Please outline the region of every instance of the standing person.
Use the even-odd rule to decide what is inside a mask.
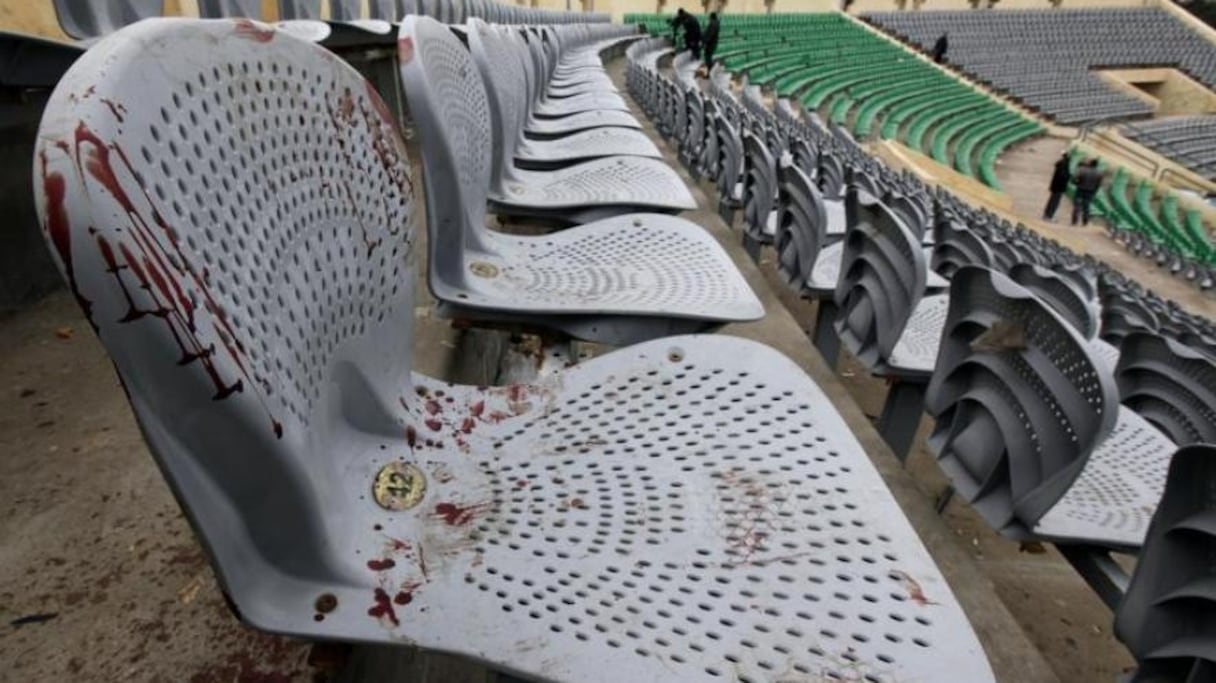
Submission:
[[[695,16],[683,11],[683,19],[685,42],[685,47],[691,51],[694,59],[701,60],[701,44],[702,32],[699,22]]]
[[[1054,216],[1059,206],[1062,196],[1066,191],[1071,178],[1070,159],[1070,154],[1066,150],[1055,164],[1049,187],[1049,198],[1043,214],[1044,219],[1050,222],[1054,222]]]
[[[678,8],[674,17],[668,20],[668,23],[671,27],[671,40],[673,46],[678,46],[677,40],[678,32],[683,26],[684,18],[686,13],[683,8]]]
[[[1090,205],[1101,185],[1103,178],[1102,172],[1097,167],[1098,163],[1096,158],[1090,158],[1080,168],[1073,179],[1076,189],[1074,199],[1071,224],[1075,226],[1080,219],[1082,226],[1088,225],[1090,216]]]
[[[704,63],[707,71],[713,67],[713,55],[717,47],[720,29],[720,23],[717,12],[711,12],[709,18],[704,37]]]
[[[948,48],[948,33],[943,33],[938,39],[933,47],[932,54],[933,61],[938,64],[943,64]]]

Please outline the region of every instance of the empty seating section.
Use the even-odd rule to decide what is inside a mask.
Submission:
[[[793,98],[828,121],[846,127],[859,139],[876,137],[896,139],[942,163],[998,189],[995,166],[1001,151],[1042,132],[1042,126],[838,13],[820,14],[727,15],[722,18],[722,35],[717,53],[729,69],[754,83],[772,88],[778,96]],[[653,15],[630,15],[626,21],[634,21],[661,35],[667,19]]]
[[[1197,209],[1183,209],[1176,194],[1170,190],[1161,188],[1147,179],[1136,177],[1121,166],[1112,170],[1100,160],[1106,179],[1091,205],[1091,214],[1104,218],[1114,238],[1134,252],[1152,259],[1176,273],[1195,264],[1216,265],[1216,250],[1209,227],[1203,221],[1202,212]],[[1073,148],[1072,161],[1074,168],[1086,155],[1080,149]]]
[[[1091,70],[1103,68],[1174,67],[1209,87],[1216,87],[1216,46],[1164,10],[1153,8],[1099,8],[1038,10],[882,12],[865,14],[863,19],[922,50],[929,51],[941,35],[948,34],[946,61],[972,78],[1067,126],[1100,119],[1147,116],[1153,112],[1152,106],[1107,84]]]
[[[736,91],[723,71],[713,71],[707,85],[685,75],[683,54],[673,57],[671,76],[660,66],[671,51],[663,37],[631,46],[628,85],[691,170],[713,183],[728,220],[741,208],[743,241],[754,260],[772,263],[782,282],[817,305],[811,340],[833,366],[841,346],[890,387],[876,427],[898,457],[905,454],[925,411],[936,422],[928,446],[957,491],[995,530],[1014,539],[1052,541],[1120,617],[1119,630],[1144,666],[1141,673],[1210,671],[1214,635],[1199,623],[1209,616],[1211,565],[1200,560],[1213,534],[1210,519],[1186,519],[1186,512],[1211,510],[1212,480],[1188,487],[1169,466],[1174,455],[1199,463],[1182,448],[1216,435],[1216,324],[1182,310],[1092,258],[1083,258],[1033,231],[966,204],[945,190],[884,166],[804,96],[805,109],[780,96],[770,107],[746,79]],[[1156,239],[1165,240],[1169,219],[1160,215],[1149,189],[1132,195],[1122,176],[1101,202],[1146,222]],[[1203,288],[1214,284],[1207,252],[1181,238],[1186,246],[1175,258]],[[1128,578],[1108,556],[1110,552],[1140,552],[1151,555],[1120,605]],[[761,67],[748,49],[725,48],[726,60],[755,75]],[[983,120],[957,132],[962,150],[984,136]],[[1203,543],[1176,568],[1166,558],[1191,539]],[[916,130],[958,123],[942,112]],[[739,24],[772,26],[765,19],[749,18]],[[844,205],[838,220],[829,209],[835,201]],[[976,106],[966,94],[957,107]],[[1169,587],[1152,578],[1166,574]]]
[[[1216,180],[1216,116],[1208,115],[1170,117],[1150,121],[1129,123],[1121,127],[1120,132],[1125,136],[1189,168],[1209,180]]]

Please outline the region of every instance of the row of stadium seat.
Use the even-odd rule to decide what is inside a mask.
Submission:
[[[1105,219],[1114,238],[1137,254],[1152,259],[1160,266],[1169,268],[1171,272],[1179,273],[1189,261],[1216,266],[1216,248],[1200,211],[1194,209],[1180,210],[1179,199],[1175,193],[1168,190],[1158,199],[1159,190],[1147,179],[1135,177],[1123,167],[1117,167],[1112,174],[1107,163],[1099,159],[1099,167],[1107,172],[1108,180],[1094,197],[1092,213]],[[1073,170],[1085,155],[1075,147],[1071,153]]]
[[[704,92],[678,55],[670,78],[657,66],[669,48],[659,38],[632,46],[630,87],[694,172],[714,179],[722,203],[742,202],[744,240],[775,251],[770,261],[795,292],[817,301],[816,344],[831,364],[841,344],[869,371],[887,379],[890,389],[878,426],[898,455],[904,453],[925,410],[936,423],[927,445],[958,491],[993,529],[1015,540],[1054,542],[1116,612],[1116,632],[1141,663],[1136,680],[1202,680],[1216,659],[1210,628],[1212,565],[1202,559],[1216,548],[1216,531],[1209,522],[1216,509],[1216,449],[1206,444],[1216,438],[1216,348],[1194,343],[1194,332],[1213,323],[1190,317],[1191,333],[1148,324],[1142,313],[1163,304],[1110,269],[965,204],[871,158],[842,131],[825,129],[812,117],[798,117],[785,99],[770,109],[746,85],[739,98],[725,73],[715,73]],[[1130,583],[1107,553],[1129,551],[1141,554]],[[844,228],[833,235],[829,202],[844,202]],[[756,204],[777,214],[770,226],[756,216]]]
[[[722,37],[717,53],[728,68],[749,78],[749,82],[773,88],[777,96],[793,98],[832,123],[849,127],[856,138],[878,137],[896,139],[946,165],[999,190],[995,167],[998,157],[1007,148],[1041,133],[1043,127],[862,27],[842,14],[771,15],[759,22],[743,14],[723,17]],[[630,15],[627,19],[651,28],[664,25],[663,17]]]
[[[320,46],[264,24],[186,19],[136,23],[104,37],[73,65],[50,100],[38,135],[36,199],[53,256],[116,366],[145,435],[242,618],[262,629],[316,639],[392,643],[462,654],[518,675],[564,681],[763,679],[784,671],[936,679],[955,672],[976,683],[993,680],[982,648],[941,574],[858,440],[824,393],[798,366],[763,344],[729,336],[668,334],[757,318],[764,311],[724,250],[703,227],[665,213],[636,213],[637,208],[684,209],[689,192],[666,194],[673,171],[636,141],[637,125],[598,56],[632,37],[618,26],[453,26],[410,15],[396,33],[400,74],[414,120],[424,182],[416,185],[409,152],[388,109],[360,74]],[[521,328],[628,346],[523,385],[454,385],[410,371],[417,328],[418,202],[425,201],[427,282],[443,313],[477,324]],[[543,218],[543,234],[516,234],[490,227],[488,215]],[[934,587],[932,620],[907,583]],[[616,155],[598,145],[600,135],[634,147],[638,155]]]
[[[929,52],[942,34],[950,36],[946,60],[972,78],[1061,123],[1074,125],[1099,119],[1145,116],[1151,114],[1153,106],[1113,88],[1092,71],[1100,69],[1173,66],[1210,88],[1216,87],[1216,46],[1161,8],[1097,8],[1072,10],[1005,10],[993,12],[951,11],[887,12],[865,14],[863,19],[918,48]]]
[[[1151,121],[1131,123],[1121,126],[1120,131],[1123,135],[1187,167],[1210,180],[1216,180],[1216,116],[1208,115],[1170,117]]]

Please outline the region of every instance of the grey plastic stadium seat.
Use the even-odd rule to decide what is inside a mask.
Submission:
[[[947,294],[925,294],[929,275],[926,257],[919,240],[897,215],[880,201],[864,207],[858,202],[858,223],[845,234],[834,301],[837,308],[835,328],[841,343],[868,371],[892,379],[878,425],[879,432],[900,460],[906,457],[920,422],[925,386],[935,365],[949,301]]]
[[[1091,340],[1097,336],[1100,323],[1100,313],[1097,301],[1075,286],[1072,280],[1062,276],[1057,272],[1037,265],[1024,263],[1013,266],[1007,273],[1011,279],[1034,293],[1050,306],[1078,331],[1083,338]]]
[[[454,385],[411,372],[416,287],[413,182],[404,149],[374,92],[347,64],[279,31],[265,42],[248,41],[233,22],[165,21],[137,23],[104,40],[80,59],[52,96],[39,136],[37,203],[53,256],[116,366],[150,449],[200,537],[221,584],[243,620],[258,628],[311,640],[363,641],[444,651],[530,678],[588,683],[628,680],[690,680],[725,671],[760,680],[775,670],[929,680],[955,675],[976,683],[995,680],[979,643],[945,580],[864,451],[827,397],[799,367],[763,344],[725,336],[675,337],[600,356],[538,383],[493,387]],[[272,108],[300,123],[284,128],[258,116],[224,120],[225,109],[189,96],[205,86],[224,96],[228,85],[245,105],[273,87]],[[717,422],[768,425],[764,442],[712,426]],[[719,584],[754,593],[755,618],[736,612],[736,591],[718,592]],[[260,166],[264,145],[285,151],[282,164]],[[618,421],[639,405],[633,392],[654,403],[646,416]],[[232,76],[217,67],[231,60],[249,66]],[[628,624],[640,619],[655,624],[644,636]],[[122,126],[105,100],[126,108]],[[206,126],[178,126],[193,114]],[[218,192],[225,179],[243,192]],[[758,590],[789,583],[796,591]]]
[[[392,0],[370,0],[369,7],[370,18],[364,18],[361,14],[361,0],[330,0],[331,16],[330,26],[349,27],[368,33],[379,35],[390,35],[394,29],[391,22],[396,21]],[[380,14],[388,16],[375,16]]]
[[[778,163],[778,213],[774,238],[778,272],[791,287],[802,296],[817,301],[816,318],[812,332],[813,343],[830,366],[835,368],[839,355],[839,339],[834,327],[837,309],[834,300],[844,246],[839,240],[829,243],[825,203],[818,188],[807,174],[793,162],[792,156],[787,154]],[[851,201],[857,201],[855,193]]]
[[[959,268],[970,265],[988,267],[994,267],[995,256],[985,240],[975,231],[958,221],[951,219],[945,219],[936,221],[933,253],[931,259],[932,270],[949,279]]]
[[[278,0],[279,17],[282,19],[273,25],[279,29],[304,40],[320,43],[330,37],[331,29],[325,22],[317,20],[320,15],[320,1],[304,2],[293,0]],[[260,21],[264,19],[261,0],[197,0],[200,17],[206,19],[245,18]],[[256,26],[246,26],[250,36],[264,38],[268,35]]]
[[[1116,379],[1123,404],[1140,414],[1180,445],[1199,443],[1216,443],[1216,361],[1170,338],[1154,333],[1130,333],[1123,338],[1116,373]]]
[[[402,78],[412,106],[424,160],[431,258],[428,273],[431,289],[449,315],[468,318],[524,322],[559,329],[575,337],[619,345],[684,330],[697,331],[729,321],[758,319],[764,310],[727,255],[708,233],[689,221],[658,214],[625,214],[538,237],[508,235],[486,229],[485,203],[494,161],[490,131],[471,118],[454,117],[454,111],[485,112],[488,106],[485,89],[466,49],[444,26],[428,18],[408,17],[402,24],[400,39],[408,53],[401,58]]]
[[[1099,287],[1101,310],[1101,337],[1112,345],[1119,346],[1126,335],[1138,331],[1157,331],[1160,326],[1157,314],[1150,310],[1141,299],[1134,294],[1100,280]]]
[[[661,160],[637,157],[601,158],[554,170],[529,170],[517,168],[514,162],[514,151],[508,147],[519,139],[505,133],[512,126],[506,118],[495,123],[491,118],[496,111],[511,116],[514,107],[490,106],[488,97],[496,97],[496,88],[486,89],[470,54],[461,46],[464,54],[453,53],[460,66],[452,71],[436,64],[437,75],[406,79],[406,91],[412,110],[437,110],[439,101],[453,87],[469,88],[465,95],[448,103],[452,110],[441,112],[444,117],[461,121],[461,129],[468,128],[467,134],[484,138],[489,155],[489,192],[478,192],[489,199],[495,212],[511,215],[536,216],[569,223],[580,223],[642,209],[673,212],[696,207],[695,200],[678,175]],[[444,41],[459,46],[458,39],[437,27],[425,30],[427,39]],[[449,145],[447,138],[424,136],[421,140],[424,150]],[[443,172],[452,174],[465,173],[465,169],[444,167]],[[404,55],[411,57],[416,46],[408,42]],[[420,19],[414,26],[425,26],[426,22]],[[409,60],[401,59],[403,72]],[[506,144],[495,144],[498,135]],[[460,71],[467,66],[468,75]],[[447,157],[455,152],[442,152]]]
[[[996,271],[971,266],[958,269],[951,282],[951,303],[937,365],[927,393],[926,408],[936,422],[928,443],[953,485],[993,529],[1018,540],[1036,539],[1117,548],[1138,547],[1161,493],[1168,461],[1177,446],[1138,414],[1119,406],[1113,377],[1075,329],[1034,294]]]
[[[733,225],[735,211],[742,205],[743,195],[744,152],[741,135],[737,126],[731,123],[726,113],[729,107],[717,107],[713,120],[718,155],[716,183],[719,202],[719,214],[728,225]]]
[[[567,166],[574,162],[610,156],[639,156],[660,159],[662,154],[646,134],[639,130],[616,127],[593,128],[543,140],[531,140],[524,137],[520,122],[527,106],[525,72],[521,59],[527,59],[526,48],[521,52],[517,36],[500,34],[502,30],[474,18],[469,22],[468,44],[487,89],[491,120],[497,131],[496,140],[503,140],[504,150],[512,150],[517,164],[530,168],[550,168]]]
[[[878,373],[928,379],[937,356],[937,347],[948,304],[948,295],[925,295],[928,276],[927,261],[919,242],[899,217],[878,201],[863,211],[860,224],[849,231],[844,240],[841,274],[835,297],[840,310],[836,328],[846,348],[868,368]]]
[[[1129,683],[1198,683],[1216,678],[1216,620],[1211,619],[1216,606],[1216,572],[1211,559],[1216,549],[1216,445],[1194,445],[1182,448],[1173,456],[1161,502],[1154,516],[1130,582],[1115,615],[1115,633],[1136,658],[1139,668]]]
[[[744,246],[754,261],[759,259],[760,245],[773,244],[776,231],[777,213],[775,208],[777,191],[776,161],[763,140],[749,129],[742,132],[744,152],[744,162],[742,205],[744,232]]]
[[[94,0],[87,2],[76,0],[54,0],[54,7],[59,25],[67,35],[78,40],[88,40],[98,38],[142,19],[161,16],[164,0]]]

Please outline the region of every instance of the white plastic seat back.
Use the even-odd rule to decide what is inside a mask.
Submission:
[[[251,21],[155,19],[124,28],[89,49],[59,83],[44,112],[35,164],[37,206],[58,266],[116,366],[148,443],[244,619],[264,629],[298,632],[310,630],[317,583],[352,586],[365,568],[353,548],[333,543],[365,529],[349,505],[369,490],[363,474],[353,478],[347,463],[378,447],[367,437],[402,433],[394,409],[409,380],[414,283],[412,182],[405,153],[388,110],[358,73],[320,48]],[[361,440],[330,428],[345,414],[365,432]],[[366,609],[352,607],[326,624],[336,626]]]
[[[509,177],[509,168],[513,165],[522,132],[521,128],[524,114],[524,94],[529,90],[519,52],[501,33],[502,29],[473,18],[468,24],[469,51],[482,77],[478,79],[482,84],[485,94],[486,112],[494,139],[490,163],[490,187],[502,188]]]
[[[998,272],[972,265],[958,269],[951,281],[949,310],[935,369],[926,396],[926,409],[936,422],[928,444],[954,486],[994,530],[1018,538],[1028,537],[1030,529],[1061,499],[1081,473],[1092,451],[1113,431],[1119,407],[1114,379],[1075,328],[1028,290]]]
[[[466,278],[463,257],[466,249],[483,248],[479,235],[485,228],[486,203],[494,165],[495,140],[491,130],[490,107],[486,88],[468,50],[452,37],[444,25],[413,16],[403,20],[398,47],[402,78],[411,103],[411,114],[419,128],[433,133],[419,136],[420,149],[428,175],[426,201],[429,230],[428,248],[430,269],[446,273],[451,277]],[[488,30],[496,30],[478,21]]]
[[[87,40],[103,36],[142,19],[161,16],[164,0],[54,0],[54,9],[60,26],[66,34],[79,40]]]

